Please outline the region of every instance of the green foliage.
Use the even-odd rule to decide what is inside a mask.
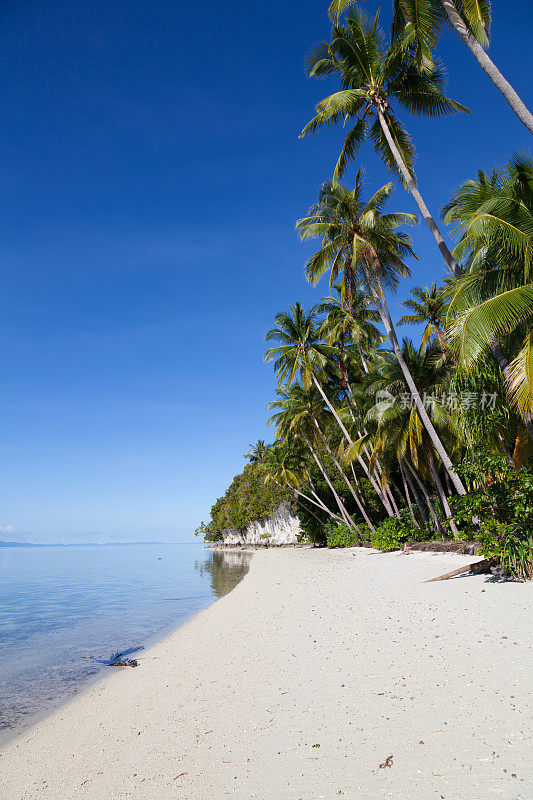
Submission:
[[[410,538],[411,528],[406,524],[394,517],[389,517],[382,522],[371,536],[371,543],[374,548],[385,551],[398,550]]]
[[[300,521],[301,539],[313,544],[317,544],[322,545],[326,543],[325,527],[323,523],[314,517],[304,509],[298,506],[298,516]]]
[[[223,497],[219,498],[211,508],[211,517],[208,524],[201,523],[195,534],[203,536],[206,541],[218,541],[222,539],[224,530],[231,528],[241,531],[252,522],[268,518],[281,504],[291,506],[292,500],[290,494],[273,483],[265,484],[263,475],[259,465],[252,463],[246,466],[241,474],[236,476]]]
[[[363,541],[367,542],[369,529],[364,525],[365,530],[363,531],[361,536],[352,530],[345,524],[337,524],[331,523],[325,526],[326,530],[326,539],[328,547],[350,547],[359,544]]]
[[[511,467],[503,457],[488,450],[480,450],[475,457],[470,456],[463,461],[460,468],[471,491],[464,497],[455,497],[451,502],[455,519],[461,526],[463,534],[480,542],[484,557],[497,559],[503,570],[518,578],[530,578],[533,574],[533,472],[524,466],[518,469]]]

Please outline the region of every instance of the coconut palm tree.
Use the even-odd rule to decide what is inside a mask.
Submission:
[[[462,9],[465,20],[452,0],[441,0],[441,4],[454,28],[490,79],[505,98],[514,112],[531,133],[533,133],[533,115],[526,106],[512,86],[505,78],[483,49],[483,44],[488,41],[490,14],[490,4],[487,0],[472,2],[462,2]],[[470,12],[474,10],[475,16]]]
[[[435,280],[430,286],[416,287],[410,290],[411,297],[400,304],[412,313],[402,316],[398,321],[398,325],[404,325],[425,324],[420,346],[422,350],[431,340],[435,335],[439,342],[442,355],[446,358],[446,344],[444,326],[447,310],[447,305],[443,290]]]
[[[308,502],[318,510],[324,512],[338,523],[344,522],[343,518],[332,512],[321,498],[311,489],[312,498],[301,489],[306,488],[305,481],[308,474],[304,457],[301,450],[296,444],[294,440],[290,443],[286,440],[277,440],[274,444],[268,447],[261,465],[261,469],[265,483],[273,482],[280,487],[286,487],[293,495],[297,503],[302,507],[322,524],[322,522],[315,512],[308,507]]]
[[[446,516],[449,520],[453,533],[458,536],[458,531],[453,520],[449,504],[441,481],[432,443],[415,405],[405,401],[408,386],[397,359],[387,351],[381,351],[381,362],[378,370],[371,374],[369,389],[384,399],[369,410],[369,417],[376,420],[378,424],[375,440],[376,451],[386,454],[392,452],[401,463],[409,459],[419,472],[426,472],[435,486]],[[417,351],[410,340],[404,338],[401,349],[403,358],[419,389],[423,394],[425,408],[440,436],[452,444],[457,441],[458,432],[452,411],[442,401],[442,392],[448,381],[448,372],[439,347],[430,344],[423,352]]]
[[[323,408],[322,400],[312,388],[305,389],[301,384],[295,383],[279,392],[278,398],[269,404],[269,408],[277,412],[268,420],[268,424],[276,424],[276,435],[287,439],[297,436],[305,443],[312,457],[317,465],[334,497],[342,517],[350,529],[359,533],[359,529],[349,514],[328,473],[327,467],[321,454],[319,437],[324,441],[323,435],[318,424],[317,419]],[[343,475],[351,491],[355,495],[345,475]]]
[[[355,158],[363,141],[369,137],[375,150],[389,168],[400,176],[415,200],[448,266],[455,275],[462,271],[449,249],[416,184],[413,167],[415,158],[415,152],[407,131],[393,111],[392,102],[409,112],[429,116],[441,116],[468,111],[466,107],[444,95],[444,73],[439,66],[425,74],[420,74],[411,51],[400,44],[386,45],[384,35],[378,25],[378,14],[372,21],[354,6],[350,6],[344,23],[334,22],[330,42],[321,42],[311,53],[308,60],[308,74],[318,78],[336,76],[340,83],[340,90],[320,101],[316,107],[317,113],[304,129],[301,136],[315,132],[327,125],[346,124],[353,119],[355,123],[347,135],[335,168],[333,179],[337,181],[342,175],[349,161]]]
[[[263,439],[249,445],[249,451],[244,457],[248,459],[250,463],[262,463],[264,459],[267,452],[267,447]]]
[[[268,349],[263,357],[266,362],[274,361],[274,369],[278,378],[278,385],[292,384],[299,374],[304,389],[308,389],[311,385],[315,386],[349,444],[353,446],[354,442],[337,410],[325,392],[319,377],[333,356],[333,347],[324,343],[315,324],[318,312],[316,307],[306,314],[301,304],[297,303],[287,312],[281,312],[275,316],[276,327],[267,331],[265,337],[267,341],[276,340],[277,346]],[[389,502],[373,476],[369,473],[368,468],[361,456],[357,456],[361,465],[389,515],[393,513]]]
[[[346,292],[343,285],[337,283],[334,287],[336,295],[330,295],[321,299],[316,306],[317,313],[326,315],[320,327],[320,332],[329,344],[333,346],[340,356],[341,362],[348,344],[353,344],[357,350],[363,368],[366,372],[366,362],[362,351],[371,347],[373,343],[380,340],[382,336],[376,326],[379,321],[379,315],[371,306],[372,300],[370,296],[359,288]],[[343,386],[347,388],[346,371],[341,363],[341,378]]]
[[[326,428],[328,422],[323,410],[323,404],[321,398],[313,388],[305,390],[300,383],[294,383],[289,388],[280,391],[276,400],[269,403],[269,408],[278,410],[276,414],[268,420],[268,424],[276,424],[276,435],[286,436],[300,430],[312,454],[320,455],[320,443],[322,445],[350,493],[358,508],[361,515],[368,526],[373,532],[374,526],[365,509],[362,501],[335,455],[329,442],[331,438],[330,432]],[[326,468],[322,460],[322,468]]]
[[[414,49],[414,57],[418,70],[422,73],[430,72],[435,66],[435,61],[432,51],[435,47],[444,23],[449,22],[493,83],[503,96],[522,123],[533,133],[533,116],[513,87],[505,78],[485,51],[490,42],[491,8],[490,0],[466,0],[458,4],[450,0],[393,0],[393,11],[392,34],[393,40],[399,39],[407,46]],[[338,20],[343,11],[351,4],[350,0],[333,0],[328,11],[332,20]]]
[[[516,91],[503,75],[485,51],[490,39],[491,9],[490,0],[467,0],[458,4],[448,0],[393,0],[394,11],[393,32],[415,47],[415,56],[419,69],[423,71],[430,69],[434,61],[431,50],[436,44],[443,22],[448,21],[462,40],[522,123],[533,133],[533,116]]]
[[[445,221],[453,224],[461,239],[455,251],[464,261],[469,273],[449,286],[450,302],[448,317],[449,332],[457,350],[460,365],[469,367],[490,348],[500,365],[509,399],[524,420],[533,440],[533,287],[531,279],[531,262],[533,255],[533,161],[528,157],[518,155],[511,158],[505,169],[488,175],[482,171],[478,172],[477,180],[466,181],[454,194],[444,209]],[[506,337],[506,345],[514,352],[511,361],[496,338]],[[513,336],[520,338],[520,346],[513,349]]]
[[[371,294],[424,426],[458,493],[464,495],[466,491],[452,464],[449,456],[433,425],[401,351],[385,297],[384,288],[396,288],[399,276],[410,274],[404,258],[414,255],[408,235],[397,229],[403,224],[415,224],[415,215],[397,212],[382,214],[382,209],[393,187],[391,183],[380,188],[367,203],[363,199],[362,170],[357,173],[355,188],[350,190],[343,186],[329,182],[322,186],[317,204],[311,208],[308,216],[298,221],[296,225],[302,239],[321,237],[323,246],[306,263],[306,274],[311,283],[316,284],[329,269],[331,284],[340,273],[344,284],[363,285]]]

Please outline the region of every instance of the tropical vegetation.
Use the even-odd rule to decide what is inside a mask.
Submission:
[[[324,281],[328,292],[309,309],[296,302],[277,313],[266,337],[265,361],[272,364],[277,381],[276,394],[269,405],[275,437],[273,443],[258,442],[248,453],[249,464],[214,508],[206,533],[211,540],[223,535],[224,525],[238,527],[280,501],[292,503],[308,541],[338,546],[369,544],[387,551],[414,540],[443,539],[477,540],[486,556],[499,562],[504,574],[524,579],[533,577],[533,161],[527,153],[511,153],[507,163],[491,171],[479,169],[443,201],[439,223],[425,203],[414,172],[416,153],[402,113],[435,117],[469,112],[461,103],[444,94],[445,72],[435,53],[441,29],[449,21],[531,133],[533,119],[524,104],[485,53],[490,31],[490,4],[436,0],[393,0],[393,22],[389,37],[380,29],[379,14],[368,17],[358,4],[335,0],[329,11],[332,22],[331,38],[312,49],[307,65],[309,76],[336,81],[335,91],[319,101],[302,135],[319,132],[326,125],[341,125],[348,131],[340,153],[332,162],[332,176],[321,185],[317,199],[295,224],[301,240],[316,240],[316,249],[303,265],[306,278],[314,287]],[[411,193],[446,265],[440,280],[405,291],[410,262],[417,258],[410,230],[420,219],[409,212],[389,207],[395,182],[373,187],[360,166],[350,180],[349,171],[366,139],[403,188]],[[388,303],[391,294],[402,291],[404,314],[395,322]],[[422,331],[419,343],[400,335],[397,329],[408,325]],[[235,489],[252,486],[253,503],[237,503]]]

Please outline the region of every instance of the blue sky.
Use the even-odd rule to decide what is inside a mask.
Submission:
[[[327,37],[326,2],[250,4],[208,1],[200,6],[163,0],[151,4],[137,0],[47,0],[4,0],[1,12],[2,48],[0,146],[0,256],[4,278],[1,313],[3,454],[1,538],[35,541],[185,540],[240,469],[249,442],[273,435],[265,426],[265,406],[275,392],[271,366],[262,364],[263,337],[275,313],[297,300],[310,304],[328,291],[306,286],[301,268],[310,249],[298,242],[292,224],[314,200],[320,183],[329,177],[343,134],[335,130],[301,141],[296,137],[331,84],[305,79],[303,57],[316,40]],[[472,116],[447,120],[406,120],[418,150],[417,176],[428,205],[436,214],[453,188],[481,167],[489,169],[518,149],[530,149],[529,135],[458,39],[447,33],[440,51],[450,71],[449,94],[472,108]],[[495,0],[492,56],[531,108],[533,99],[530,69],[533,8],[527,0],[515,0],[511,19],[502,0]],[[428,231],[421,227],[413,233],[420,260],[400,292],[441,275],[441,263]],[[390,179],[373,154],[365,148],[361,154],[371,189]],[[416,211],[410,196],[397,188],[390,207]],[[385,2],[383,20],[388,21],[389,2]]]

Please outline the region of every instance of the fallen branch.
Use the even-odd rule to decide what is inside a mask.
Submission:
[[[424,582],[430,582],[443,581],[461,574],[467,573],[476,574],[487,574],[491,572],[491,567],[495,566],[493,559],[485,559],[462,567],[426,581]]]

